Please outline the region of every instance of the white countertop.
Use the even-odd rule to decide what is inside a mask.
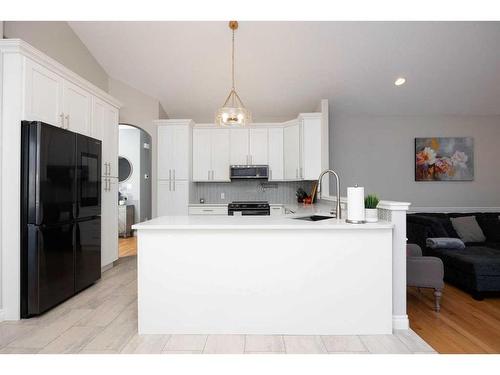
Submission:
[[[182,229],[265,229],[273,230],[284,229],[343,230],[361,230],[384,229],[392,229],[394,224],[384,221],[380,221],[376,223],[358,224],[352,224],[346,223],[344,219],[338,220],[333,218],[314,222],[294,219],[294,218],[308,215],[311,213],[301,214],[270,216],[213,216],[209,215],[205,216],[201,215],[185,216],[166,216],[160,217],[144,222],[133,225],[132,229],[143,230]],[[329,214],[324,213],[326,217]]]

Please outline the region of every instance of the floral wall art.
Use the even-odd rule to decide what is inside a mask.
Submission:
[[[473,144],[473,138],[469,137],[436,137],[432,138],[415,138],[415,181],[472,181],[474,177]]]

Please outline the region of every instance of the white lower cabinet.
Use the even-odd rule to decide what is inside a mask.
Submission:
[[[169,216],[188,215],[189,193],[189,182],[185,180],[174,180],[159,180],[157,193],[158,195],[158,208],[157,212],[158,216]]]
[[[102,177],[101,200],[101,266],[103,267],[110,264],[118,259],[118,179],[113,177]]]

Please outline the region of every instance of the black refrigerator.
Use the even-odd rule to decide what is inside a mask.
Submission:
[[[21,192],[21,317],[26,318],[40,314],[57,305],[90,285],[100,278],[101,270],[101,141],[44,123],[22,121]]]

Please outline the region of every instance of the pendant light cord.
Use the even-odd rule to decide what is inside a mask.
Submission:
[[[235,31],[236,30],[232,29],[232,89],[234,92],[235,88],[235,81],[234,64],[234,49],[235,35]],[[233,108],[234,106],[234,94],[233,97],[232,102]]]

